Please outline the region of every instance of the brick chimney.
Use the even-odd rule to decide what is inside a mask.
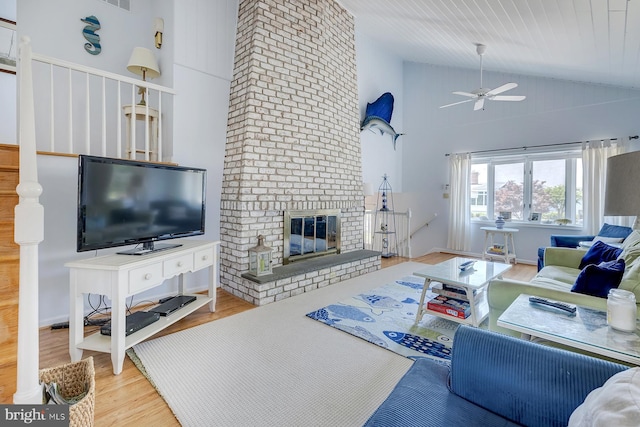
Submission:
[[[283,285],[258,286],[240,275],[248,270],[248,249],[257,244],[257,236],[262,233],[273,250],[273,267],[282,266],[283,248],[283,213],[288,210],[340,209],[341,213],[341,249],[343,253],[362,249],[364,200],[362,190],[361,156],[354,27],[354,17],[333,0],[241,0],[239,7],[234,73],[231,90],[221,204],[221,283],[223,288],[255,304],[264,304],[308,290],[309,281],[303,277]]]

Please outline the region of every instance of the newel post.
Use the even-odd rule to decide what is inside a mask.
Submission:
[[[35,128],[32,69],[32,58],[30,38],[22,36],[19,47],[18,80],[19,125],[18,132],[20,167],[20,181],[16,190],[19,196],[19,203],[15,208],[15,225],[14,240],[20,247],[18,334],[17,359],[17,390],[14,396],[14,404],[35,404],[42,403],[42,393],[39,383],[39,370],[38,291],[39,275],[38,246],[44,235],[44,208],[38,201],[43,189],[37,179]]]

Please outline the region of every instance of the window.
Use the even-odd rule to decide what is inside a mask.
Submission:
[[[16,22],[0,17],[0,72],[6,72],[14,74],[16,73],[16,55],[17,51],[16,30]]]
[[[471,210],[470,214],[472,219],[493,219],[502,213],[509,213],[512,221],[533,221],[545,224],[556,224],[556,220],[569,219],[573,225],[581,225],[583,220],[582,201],[582,166],[581,151],[500,156],[474,158],[472,162],[470,187],[471,201]]]

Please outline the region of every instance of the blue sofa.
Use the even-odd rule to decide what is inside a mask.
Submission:
[[[597,235],[550,235],[550,247],[562,247],[575,248],[579,246],[579,242],[584,241],[591,241],[597,237],[614,238],[626,238],[633,231],[631,227],[612,225],[605,223],[600,230]],[[545,247],[540,247],[538,250],[538,259],[537,266],[539,272],[544,266],[544,253]]]
[[[463,325],[455,333],[450,366],[430,359],[418,359],[402,378],[391,393],[372,415],[365,425],[369,427],[448,426],[566,426],[572,413],[584,400],[591,391],[601,386],[614,374],[626,370],[626,366],[484,330]]]

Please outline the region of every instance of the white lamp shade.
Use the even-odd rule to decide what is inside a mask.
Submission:
[[[145,75],[145,77],[150,79],[159,77],[160,75],[159,67],[155,57],[149,49],[141,47],[135,47],[132,53],[127,66],[128,71],[141,76]]]
[[[364,182],[363,185],[363,192],[365,197],[368,196],[370,196],[374,194],[374,191],[373,184],[369,182]]]
[[[610,157],[607,160],[607,170],[604,215],[613,216],[635,216],[640,215],[640,151],[634,151]]]

